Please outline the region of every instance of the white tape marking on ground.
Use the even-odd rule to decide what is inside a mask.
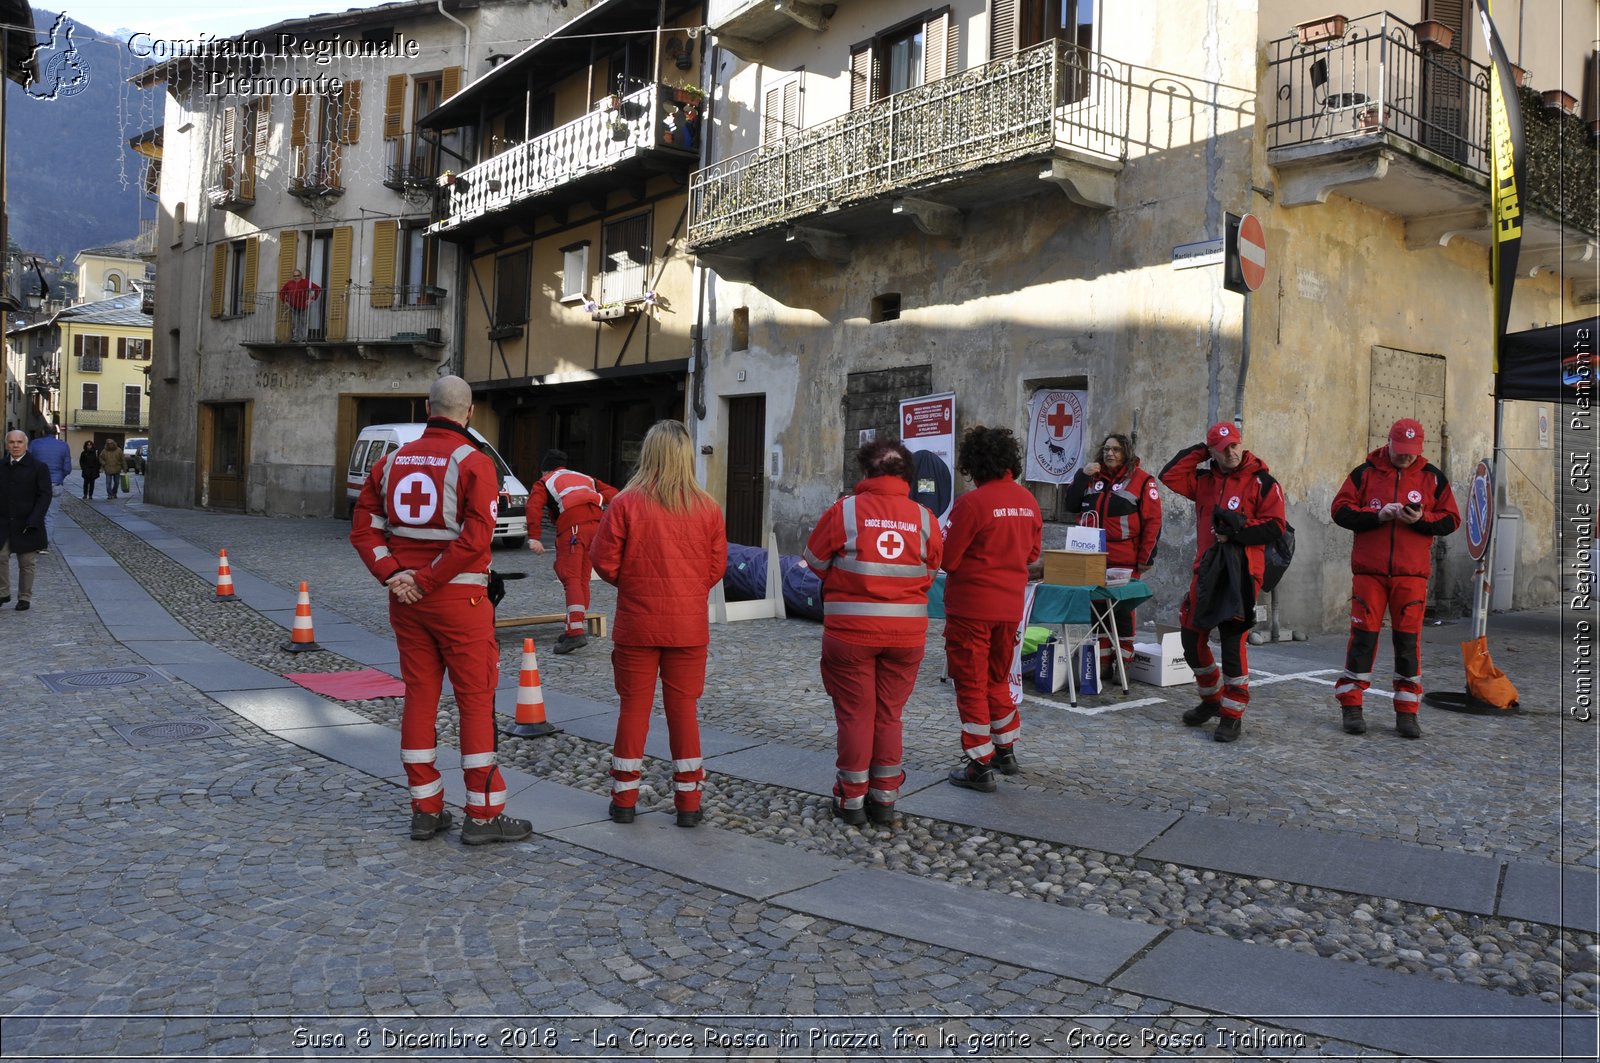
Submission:
[[[1336,681],[1317,678],[1310,674],[1294,678],[1302,678],[1306,681],[1332,687],[1337,685]],[[1371,695],[1385,697],[1392,700],[1394,696],[1393,692],[1371,687],[1365,693]],[[1329,670],[1339,672],[1339,669]]]
[[[1326,682],[1317,677],[1332,674],[1340,674],[1343,670],[1335,668],[1288,674],[1275,674],[1256,671],[1252,670],[1251,679],[1251,686],[1262,686],[1294,680],[1308,680],[1318,682]],[[1258,675],[1266,677],[1258,679]]]
[[[1065,702],[1059,702],[1024,694],[1023,700],[1029,702],[1087,716],[1093,716],[1118,710],[1157,704],[1168,703],[1162,698],[1147,698],[1113,704],[1098,706],[1088,706],[1080,705],[1075,707]]]

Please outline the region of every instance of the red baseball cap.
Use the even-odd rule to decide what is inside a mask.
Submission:
[[[1230,422],[1219,422],[1208,429],[1206,436],[1207,446],[1213,449],[1222,449],[1236,442],[1242,442],[1242,433],[1239,428]]]
[[[1422,425],[1414,419],[1404,418],[1393,423],[1388,436],[1389,444],[1394,453],[1405,455],[1420,455],[1423,449],[1424,433]]]

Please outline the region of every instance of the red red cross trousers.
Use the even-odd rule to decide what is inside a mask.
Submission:
[[[1058,403],[1046,417],[1046,421],[1055,438],[1062,438],[1074,422],[1073,415],[1067,411],[1065,403]]]
[[[397,497],[396,501],[402,506],[410,510],[409,521],[416,521],[433,503],[433,495],[422,480],[412,480],[409,490]]]

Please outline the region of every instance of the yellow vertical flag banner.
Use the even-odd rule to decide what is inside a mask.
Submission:
[[[1499,373],[1501,348],[1506,334],[1520,248],[1523,215],[1519,184],[1524,168],[1524,145],[1521,112],[1510,64],[1500,36],[1490,15],[1488,0],[1474,0],[1490,51],[1489,136],[1491,155],[1492,236],[1491,253],[1491,276],[1496,308],[1494,358],[1494,372]]]

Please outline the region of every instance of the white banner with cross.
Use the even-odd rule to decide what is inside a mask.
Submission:
[[[1029,401],[1029,426],[1023,478],[1028,481],[1059,484],[1069,483],[1082,464],[1086,421],[1087,391],[1042,389],[1034,392]]]

